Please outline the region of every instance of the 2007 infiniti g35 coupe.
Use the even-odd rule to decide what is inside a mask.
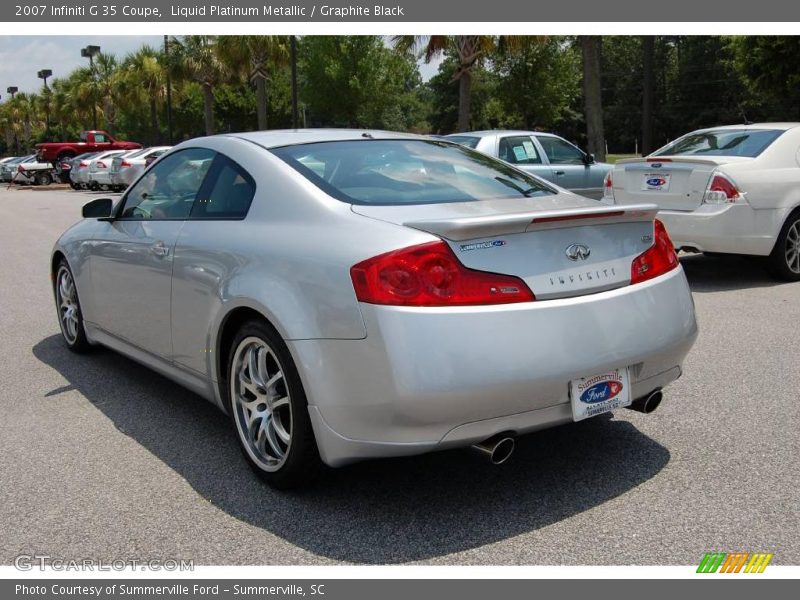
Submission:
[[[512,452],[515,435],[628,406],[648,413],[661,401],[661,389],[681,375],[681,365],[697,334],[692,297],[671,243],[653,205],[605,206],[562,190],[495,159],[447,141],[403,134],[341,130],[301,130],[222,135],[187,141],[160,158],[127,191],[114,207],[109,199],[96,199],[83,207],[84,218],[57,241],[51,258],[55,297],[64,341],[75,352],[99,343],[130,356],[212,401],[231,416],[244,454],[257,473],[277,488],[303,484],[325,463],[336,467],[364,458],[415,454],[473,444],[499,463]]]

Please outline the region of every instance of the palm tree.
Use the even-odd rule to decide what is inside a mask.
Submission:
[[[212,135],[214,131],[214,87],[228,80],[229,76],[229,69],[220,56],[216,36],[192,35],[174,41],[176,65],[176,73],[185,79],[193,81],[201,86],[204,102],[204,118],[206,135]]]
[[[236,35],[218,37],[219,56],[226,63],[231,72],[240,74],[255,84],[256,92],[258,129],[264,131],[267,127],[267,82],[270,64],[277,66],[287,66],[289,61],[289,36],[272,36]]]
[[[423,57],[427,64],[434,58],[446,54],[456,56],[458,63],[458,68],[451,81],[459,80],[459,99],[457,128],[460,133],[469,129],[471,110],[471,93],[473,72],[483,59],[500,47],[512,50],[527,39],[523,36],[413,36],[402,35],[393,37],[393,44],[396,50],[404,53],[410,51]]]
[[[119,91],[119,83],[120,75],[118,71],[118,66],[116,58],[113,54],[101,53],[95,58],[95,70],[96,86],[99,94],[102,99],[102,104],[101,109],[104,117],[106,130],[112,135],[115,135],[116,123],[116,108]]]
[[[145,103],[149,106],[151,135],[151,143],[155,145],[161,141],[158,106],[165,93],[166,77],[166,67],[163,54],[149,45],[145,45],[135,52],[130,54],[124,59],[121,70],[120,87],[126,99],[131,103]]]

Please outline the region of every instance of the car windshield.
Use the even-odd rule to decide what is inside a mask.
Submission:
[[[652,156],[698,155],[755,157],[759,155],[782,134],[784,130],[766,129],[719,129],[688,134],[652,154]]]
[[[386,205],[404,205],[461,202],[502,198],[507,199],[554,194],[554,190],[541,181],[497,160],[456,144],[435,140],[396,140],[331,141],[274,148],[272,152],[293,167],[328,194],[344,202],[355,204]]]

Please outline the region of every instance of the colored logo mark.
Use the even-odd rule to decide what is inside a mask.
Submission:
[[[706,553],[695,572],[700,573],[763,573],[773,556],[773,553],[748,553],[744,552],[730,553],[716,552],[718,553]]]

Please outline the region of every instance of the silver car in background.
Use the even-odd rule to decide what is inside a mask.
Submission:
[[[350,130],[298,130],[229,134],[186,141],[157,160],[112,207],[112,199],[96,199],[83,207],[84,219],[65,232],[53,249],[51,267],[59,323],[67,346],[77,352],[101,343],[143,363],[208,399],[232,417],[237,439],[251,468],[273,486],[288,487],[307,482],[323,463],[334,467],[369,458],[407,455],[473,445],[498,464],[510,456],[517,435],[627,407],[650,413],[662,400],[662,389],[681,375],[681,365],[697,334],[692,297],[684,274],[653,204],[609,207],[553,187],[501,161],[450,142],[406,134]]]
[[[573,192],[596,200],[603,198],[603,184],[606,174],[612,169],[612,165],[595,161],[594,157],[557,135],[541,132],[506,130],[491,130],[451,134],[444,138],[467,146],[503,160],[531,174],[535,175]]]
[[[89,166],[86,172],[87,182],[87,187],[94,191],[102,190],[107,191],[111,188],[110,171],[112,158],[123,157],[133,152],[137,152],[138,148],[134,150],[123,150],[109,151],[101,154],[89,161]]]
[[[17,166],[21,163],[36,159],[34,155],[26,155],[24,156],[16,157],[3,162],[0,166],[0,177],[3,182],[11,182],[16,174],[17,172]]]
[[[157,158],[169,150],[172,146],[154,146],[134,151],[124,156],[117,156],[111,161],[111,165],[109,173],[110,177],[110,184],[113,190],[121,191],[126,188],[141,175],[150,160]]]

